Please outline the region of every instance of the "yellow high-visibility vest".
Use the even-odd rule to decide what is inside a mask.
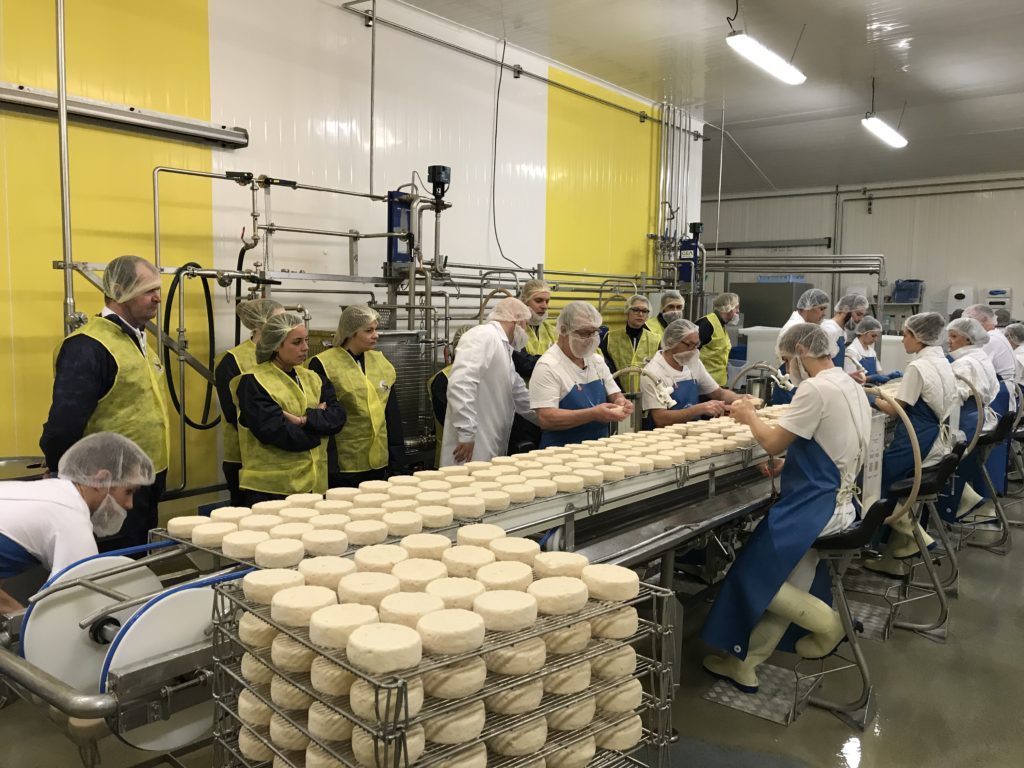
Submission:
[[[711,311],[706,317],[714,330],[710,341],[700,348],[700,358],[706,369],[711,376],[720,386],[725,387],[728,382],[728,360],[731,347],[731,341],[717,313]]]
[[[252,340],[248,340],[223,353],[216,361],[216,367],[228,356],[233,357],[239,370],[243,374],[252,371],[257,365],[255,349],[255,344]],[[241,463],[241,457],[238,434],[236,426],[222,419],[222,424],[224,428],[223,439],[223,461],[233,463]]]

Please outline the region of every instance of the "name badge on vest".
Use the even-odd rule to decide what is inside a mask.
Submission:
[[[379,387],[382,392],[386,393],[390,390],[390,386],[386,380],[380,380]]]

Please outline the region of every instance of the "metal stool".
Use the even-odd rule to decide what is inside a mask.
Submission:
[[[870,541],[886,519],[891,515],[897,501],[882,499],[872,505],[857,526],[840,533],[822,537],[815,542],[814,547],[822,561],[827,563],[831,576],[834,600],[849,643],[852,660],[842,657],[847,664],[833,669],[823,670],[807,677],[821,678],[825,675],[856,667],[861,676],[861,692],[855,700],[846,703],[836,702],[813,694],[807,699],[811,705],[831,712],[851,726],[863,730],[870,719],[870,711],[873,699],[873,688],[868,667],[855,632],[854,621],[843,584],[843,575],[853,560]]]
[[[961,536],[961,541],[973,546],[985,549],[1001,556],[1008,554],[1012,546],[1009,523],[998,494],[987,469],[986,462],[992,450],[999,444],[1008,439],[1016,419],[1016,413],[1007,413],[1001,417],[995,429],[981,436],[977,443],[978,459],[981,473],[990,494],[995,512],[995,518],[999,523],[1000,537],[993,543],[979,543],[971,540],[978,531],[979,519],[968,517],[962,524],[961,532],[965,529],[971,529],[970,535]]]

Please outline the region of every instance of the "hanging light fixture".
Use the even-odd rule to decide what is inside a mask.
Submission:
[[[788,62],[780,56],[743,31],[734,29],[733,24],[739,14],[739,0],[736,0],[736,8],[733,16],[726,18],[731,30],[727,38],[727,43],[731,48],[749,61],[783,82],[790,85],[798,85],[806,82],[806,76],[792,64],[792,59]]]
[[[875,115],[875,78],[872,77],[872,96],[871,109],[861,121],[863,126],[885,143],[894,148],[900,149],[908,146],[908,140],[898,132],[898,126],[894,128],[880,118]],[[900,124],[903,119],[901,114]]]

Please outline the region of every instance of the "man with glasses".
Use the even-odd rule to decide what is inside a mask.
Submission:
[[[632,414],[633,408],[620,391],[602,357],[597,353],[602,315],[592,306],[580,300],[566,305],[557,321],[558,341],[542,355],[535,368],[529,384],[530,404],[535,411],[542,431],[540,447],[561,446],[609,436],[609,424],[623,421]]]
[[[730,390],[722,388],[707,371],[698,354],[699,340],[699,326],[684,319],[671,322],[665,330],[661,350],[644,368],[651,376],[641,377],[642,406],[645,412],[644,427],[651,429],[698,419],[721,416],[728,410],[726,406],[743,397]],[[673,404],[669,405],[665,397],[670,391]],[[700,403],[701,396],[709,399]]]
[[[651,312],[649,300],[642,295],[633,295],[627,302],[625,311],[626,319],[625,328],[608,331],[601,343],[602,353],[612,373],[627,367],[642,367],[657,354],[662,335],[651,330],[646,324]],[[622,378],[623,386],[627,391],[636,392],[639,387],[639,374],[629,374]]]

